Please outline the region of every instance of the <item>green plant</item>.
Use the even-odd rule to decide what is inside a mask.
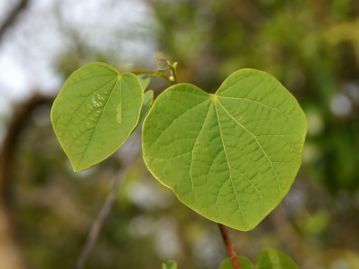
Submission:
[[[140,72],[141,76],[133,73],[123,73],[104,63],[91,63],[80,68],[68,78],[53,105],[51,115],[54,130],[75,171],[84,170],[104,160],[120,148],[144,117],[143,126],[143,157],[148,168],[157,180],[173,191],[180,201],[203,216],[219,224],[234,268],[241,268],[229,237],[224,225],[243,231],[252,230],[276,207],[288,192],[300,167],[302,152],[306,131],[306,122],[305,115],[294,97],[272,76],[264,72],[252,69],[244,69],[234,72],[226,79],[215,93],[208,93],[191,84],[181,83],[177,84],[176,71],[177,63],[171,63],[162,59],[157,71]],[[158,97],[152,105],[153,91],[146,91],[149,83],[149,78],[154,76],[165,78],[174,85],[165,90]],[[257,263],[257,268],[281,268],[274,264],[278,259],[265,259],[272,267]],[[273,251],[268,251],[261,255],[274,256]],[[174,268],[172,263],[167,266]],[[246,269],[248,265],[241,265]],[[223,268],[227,268],[224,262]]]
[[[298,267],[292,259],[285,254],[273,248],[269,248],[264,250],[259,254],[257,258],[256,265],[254,266],[251,261],[247,258],[243,256],[238,257],[238,260],[242,269],[298,269]],[[226,258],[220,265],[219,269],[233,269],[232,264],[230,258]]]
[[[168,261],[162,264],[162,269],[177,269],[177,265],[175,261]]]

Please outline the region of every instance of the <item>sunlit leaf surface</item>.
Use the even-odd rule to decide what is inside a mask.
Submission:
[[[144,122],[143,139],[143,151],[146,164],[154,176],[163,184],[173,190],[182,202],[200,214],[212,220],[240,230],[251,230],[267,215],[273,210],[288,192],[301,164],[302,152],[306,131],[306,121],[304,113],[294,97],[273,77],[267,73],[251,69],[244,69],[233,73],[225,80],[215,94],[209,94],[191,84],[178,84],[167,89],[157,98]]]
[[[69,158],[75,171],[79,171],[87,168],[107,158],[113,153],[125,142],[132,131],[138,123],[143,100],[143,90],[138,78],[134,75],[129,73],[120,73],[112,67],[106,64],[96,62],[84,66],[77,70],[68,78],[56,99],[53,105],[51,113],[52,124],[58,139],[65,152]]]

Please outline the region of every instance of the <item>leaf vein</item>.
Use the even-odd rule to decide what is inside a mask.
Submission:
[[[228,166],[229,178],[230,182],[235,195],[239,211],[242,216],[244,223],[246,218],[245,218],[241,207],[236,189],[234,185],[233,178],[232,180],[231,168],[226,150],[226,149],[222,132],[222,128],[220,123],[218,111],[216,106],[216,102],[214,102],[214,105],[216,113],[217,121],[220,133],[221,140],[223,148],[224,153],[226,158],[227,168]]]
[[[192,167],[194,155],[194,150],[196,146],[198,139],[203,129],[208,118],[209,113],[211,106],[212,103],[210,103],[208,107],[208,109],[202,125],[200,130],[199,131],[192,148],[191,153],[190,167],[189,172],[191,183],[191,190],[193,190],[193,184]]]
[[[179,119],[183,116],[187,114],[189,112],[196,108],[205,102],[209,100],[207,99],[205,99],[205,100],[193,106],[186,110],[182,113],[177,116],[177,117],[172,120],[172,122],[165,127],[160,134],[151,144],[154,145],[157,141],[165,132],[169,128]]]
[[[92,131],[89,139],[85,146],[85,150],[84,150],[80,160],[79,163],[80,164],[82,163],[83,159],[87,152],[92,141],[94,135],[99,123],[104,111],[105,111],[107,105],[109,101],[110,100],[116,86],[119,81],[118,79],[115,84],[112,87],[110,91],[110,93],[102,109],[95,126]],[[120,92],[122,89],[122,84],[120,81]]]
[[[281,190],[281,185],[279,177],[277,172],[273,165],[273,163],[265,151],[263,147],[257,138],[257,136],[253,133],[235,118],[223,105],[219,100],[218,102],[221,107],[230,118],[239,126],[249,134],[253,137],[258,147],[261,151],[269,163],[274,174],[278,184],[279,190]]]

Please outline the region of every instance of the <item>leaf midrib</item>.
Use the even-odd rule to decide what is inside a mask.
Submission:
[[[249,134],[251,135],[251,136],[255,141],[257,145],[270,165],[272,170],[274,173],[276,180],[277,181],[279,190],[281,190],[282,189],[280,180],[277,172],[273,165],[273,163],[271,159],[270,159],[268,155],[265,151],[262,145],[258,140],[256,135],[247,128],[241,123],[224,107],[222,103],[218,100],[217,102],[229,117],[239,126]]]
[[[81,164],[88,150],[93,138],[99,123],[109,101],[110,100],[115,88],[116,88],[118,82],[120,82],[120,93],[122,90],[122,83],[118,78],[116,82],[114,85],[111,89],[107,99],[99,116],[95,126],[92,131],[89,139],[87,143],[86,142],[85,150],[84,150],[80,160],[79,162],[79,166],[81,166]]]
[[[77,113],[83,106],[83,104],[91,98],[98,92],[104,88],[106,86],[112,82],[113,82],[118,78],[115,78],[111,80],[106,82],[106,83],[102,85],[96,89],[89,95],[85,97],[84,98],[84,99],[78,106],[75,110],[70,113],[74,114]],[[63,125],[67,126],[73,122],[74,117],[72,117]],[[66,128],[65,131],[62,136],[65,136],[67,131],[71,132],[72,131],[68,128]],[[115,81],[115,83],[114,86],[116,83]]]
[[[226,146],[225,145],[220,122],[216,104],[217,100],[213,99],[214,106],[215,108],[217,121],[220,133],[221,139],[222,144],[224,153],[225,154],[227,167],[228,167],[229,177],[233,191],[234,191],[238,207],[238,209],[241,215],[242,215],[243,221],[245,224],[245,226],[248,226],[248,224],[245,220],[244,214],[241,207],[236,189],[232,178],[231,167],[226,150]]]

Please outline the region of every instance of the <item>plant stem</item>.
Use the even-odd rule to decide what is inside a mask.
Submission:
[[[105,202],[102,207],[91,228],[86,241],[76,265],[76,269],[83,269],[87,261],[96,242],[100,232],[113,206],[116,199],[117,194],[119,190],[120,183],[124,174],[120,172],[120,174],[116,177],[114,179],[111,186],[110,191],[107,196]]]
[[[17,20],[20,16],[30,5],[31,4],[29,0],[21,0],[16,2],[18,3],[14,5],[14,7],[5,18],[0,26],[0,41],[2,41],[6,31],[14,25],[17,21]]]
[[[128,71],[130,72],[137,75],[144,75],[150,77],[162,78],[168,81],[169,83],[174,84],[174,82],[169,79],[169,78],[164,72],[160,71],[156,71],[144,69],[135,69]]]
[[[156,75],[156,71],[149,69],[138,68],[134,69],[127,71],[137,75],[143,75],[154,76]]]
[[[84,269],[87,261],[95,245],[101,231],[115,203],[122,180],[127,173],[131,163],[135,160],[139,152],[141,147],[134,146],[138,140],[130,141],[126,142],[127,146],[129,149],[124,156],[122,163],[122,167],[123,167],[113,179],[108,193],[104,202],[96,218],[93,223],[89,232],[85,243],[76,264],[76,269]]]
[[[234,246],[231,239],[230,235],[226,227],[226,226],[223,225],[218,223],[219,228],[223,239],[228,253],[230,258],[231,258],[232,265],[234,269],[241,269],[240,263],[239,263],[236,251],[235,252]]]
[[[129,72],[139,75],[145,75],[151,77],[155,77],[162,78],[173,84],[173,85],[178,83],[177,80],[177,62],[171,63],[170,61],[166,60],[165,61],[165,67],[163,70],[162,68],[155,71],[147,69],[133,69]]]

